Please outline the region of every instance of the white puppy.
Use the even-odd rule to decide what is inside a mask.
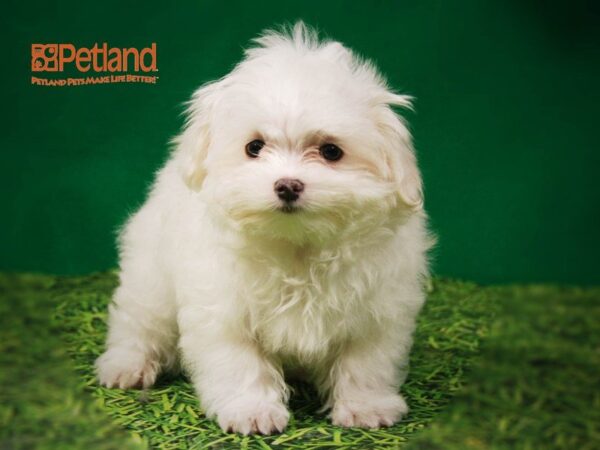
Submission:
[[[408,412],[399,390],[406,371],[416,316],[424,300],[422,284],[427,271],[426,252],[430,244],[422,204],[422,186],[408,130],[390,106],[410,107],[410,98],[393,93],[371,63],[360,59],[338,42],[319,42],[314,32],[299,23],[289,32],[265,32],[230,74],[197,90],[190,102],[188,119],[172,156],[159,173],[145,205],[127,222],[120,239],[121,276],[110,311],[107,351],[96,361],[100,383],[123,388],[152,386],[159,372],[174,368],[180,355],[208,415],[216,418],[223,429],[247,434],[281,432],[288,422],[286,371],[302,372],[317,388],[334,424],[349,427],[390,426]]]

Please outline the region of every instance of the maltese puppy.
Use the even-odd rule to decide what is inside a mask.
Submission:
[[[224,431],[267,434],[284,431],[290,415],[286,407],[289,391],[284,375],[299,374],[316,386],[334,425],[373,428],[395,424],[409,410],[398,390],[405,377],[416,317],[424,301],[423,282],[427,274],[426,252],[430,245],[422,203],[422,185],[408,129],[391,107],[410,107],[410,97],[392,92],[373,64],[360,58],[338,42],[320,41],[314,32],[300,22],[288,31],[263,33],[231,73],[198,89],[190,102],[183,132],[174,140],[174,153],[158,174],[145,204],[127,223],[120,236],[120,283],[110,308],[107,348],[96,364],[99,383],[113,388],[151,387],[160,373],[176,368],[181,360],[197,391],[206,414],[216,419]]]

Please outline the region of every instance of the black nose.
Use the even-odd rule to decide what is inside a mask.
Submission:
[[[304,189],[304,184],[298,179],[283,178],[276,181],[274,185],[274,190],[279,198],[284,201],[290,203],[295,201],[299,198],[300,194]]]

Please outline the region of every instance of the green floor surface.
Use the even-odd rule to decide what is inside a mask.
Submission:
[[[290,406],[293,418],[284,434],[270,437],[245,437],[221,432],[213,421],[205,419],[192,389],[184,376],[160,380],[157,386],[145,392],[113,390],[98,387],[93,375],[92,363],[101,350],[105,331],[106,307],[116,283],[114,272],[74,278],[31,275],[0,275],[0,449],[59,449],[145,448],[184,449],[188,448],[307,449],[347,448],[472,449],[600,449],[600,288],[569,288],[554,286],[514,286],[482,288],[474,284],[439,278],[434,279],[428,301],[419,322],[409,377],[402,389],[412,412],[396,426],[381,430],[344,429],[331,426],[324,415],[316,413],[319,405],[311,387],[297,384]]]

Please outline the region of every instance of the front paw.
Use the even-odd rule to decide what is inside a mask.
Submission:
[[[123,389],[136,388],[146,388],[153,385],[160,369],[160,364],[156,361],[144,355],[142,352],[124,347],[111,347],[102,355],[95,362],[97,377],[101,385],[111,388],[116,387]]]
[[[332,411],[330,415],[334,425],[345,427],[356,427],[373,429],[385,426],[391,426],[408,413],[408,408],[402,396],[398,394],[382,394],[364,393],[364,394],[345,398],[341,398],[335,401]]]
[[[289,413],[282,401],[260,400],[252,396],[243,396],[227,404],[222,410],[217,412],[217,419],[220,426],[225,432],[234,432],[246,435],[259,433],[265,435],[269,435],[275,433],[281,433],[287,425],[289,418]]]

